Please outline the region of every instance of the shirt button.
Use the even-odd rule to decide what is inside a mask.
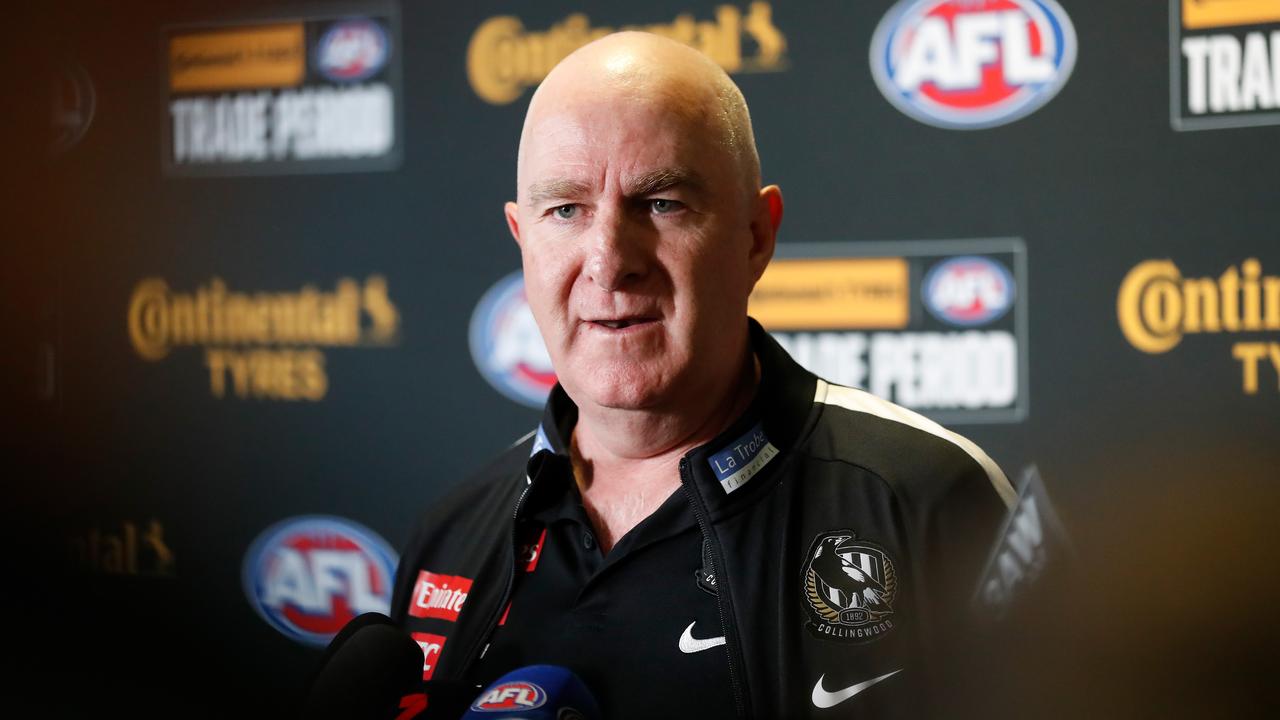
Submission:
[[[582,542],[583,546],[586,550],[590,550],[594,549],[595,545],[595,540],[590,532],[584,532],[582,536]]]

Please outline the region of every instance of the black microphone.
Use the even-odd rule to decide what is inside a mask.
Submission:
[[[388,617],[379,613],[369,612],[350,620],[333,639],[327,649],[320,668],[314,677],[301,715],[305,720],[369,718],[395,718],[400,712],[403,698],[422,689],[423,652],[417,643]]]
[[[501,718],[528,720],[600,720],[601,713],[597,702],[582,680],[567,668],[551,665],[535,665],[517,669],[501,677],[482,692],[470,706],[462,720],[497,720]]]

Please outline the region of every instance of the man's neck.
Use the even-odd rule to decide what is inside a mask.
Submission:
[[[759,363],[751,356],[729,384],[718,392],[706,393],[711,401],[691,411],[687,406],[680,412],[579,407],[579,417],[571,439],[571,454],[577,482],[603,551],[607,553],[619,538],[655,510],[680,485],[678,462],[687,452],[713,439],[734,421],[750,404],[759,380]]]

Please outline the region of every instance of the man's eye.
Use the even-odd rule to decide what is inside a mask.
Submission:
[[[561,219],[572,219],[577,213],[578,209],[576,205],[569,204],[567,205],[558,206],[553,209],[555,216]]]
[[[675,212],[683,206],[678,201],[662,198],[650,200],[650,204],[652,211],[656,214],[665,214]]]

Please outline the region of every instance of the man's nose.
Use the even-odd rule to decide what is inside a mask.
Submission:
[[[603,290],[611,292],[625,288],[643,278],[648,269],[648,263],[643,235],[639,228],[632,226],[624,211],[611,211],[600,214],[591,229],[584,262],[584,271],[590,280]]]

